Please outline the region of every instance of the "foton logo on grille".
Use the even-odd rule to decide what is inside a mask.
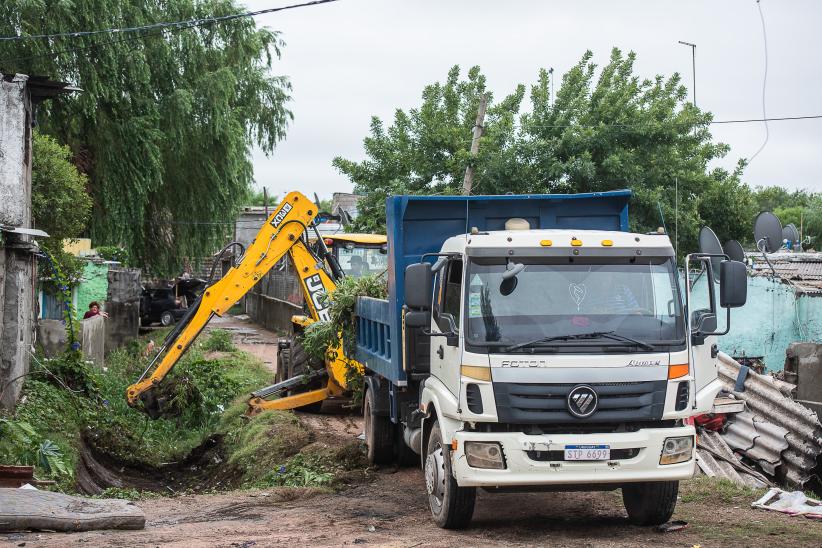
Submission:
[[[590,416],[596,411],[598,402],[598,397],[595,391],[589,386],[581,385],[576,387],[568,394],[567,401],[567,406],[568,410],[574,417],[581,418],[586,418]]]
[[[501,367],[519,368],[520,367],[546,367],[547,365],[546,360],[503,360],[501,363]]]
[[[273,218],[271,223],[274,228],[278,228],[279,226],[293,208],[290,203],[286,202]]]

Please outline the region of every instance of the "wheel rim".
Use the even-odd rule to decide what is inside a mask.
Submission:
[[[426,487],[432,508],[438,509],[442,506],[445,492],[445,471],[443,453],[441,445],[437,444],[434,450],[428,454],[425,464],[425,473]]]

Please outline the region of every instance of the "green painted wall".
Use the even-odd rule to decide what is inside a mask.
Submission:
[[[744,356],[763,357],[767,370],[778,371],[783,369],[786,350],[791,343],[799,341],[816,342],[822,340],[822,295],[805,294],[795,291],[793,287],[780,281],[763,277],[749,277],[747,301],[745,306],[732,310],[730,333],[717,339],[719,349],[732,356]],[[704,275],[693,287],[693,309],[705,307],[707,303],[707,288]],[[718,323],[720,330],[725,328],[725,313],[722,309]]]
[[[87,262],[84,268],[81,281],[76,290],[77,297],[76,304],[77,319],[81,319],[88,309],[88,304],[93,301],[103,302],[107,299],[108,282],[107,278],[108,274],[108,264],[96,264],[92,262]]]

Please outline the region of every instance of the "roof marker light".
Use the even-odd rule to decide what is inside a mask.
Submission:
[[[606,240],[602,240],[601,245],[604,246],[608,247],[613,246],[613,241],[608,239],[604,239]]]
[[[545,239],[547,240],[541,240],[540,243],[541,246],[548,247],[552,246],[553,243],[552,240],[549,240]]]
[[[580,240],[575,238],[571,240],[571,246],[578,247],[583,245],[583,242]]]

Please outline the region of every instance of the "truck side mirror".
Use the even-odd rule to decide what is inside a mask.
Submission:
[[[726,308],[735,308],[743,306],[746,302],[747,294],[747,276],[746,267],[744,263],[736,261],[725,260],[720,263],[720,306]]]
[[[431,264],[426,262],[410,264],[406,267],[404,287],[405,293],[405,303],[409,308],[419,310],[430,310],[431,306],[432,292],[432,283]]]

